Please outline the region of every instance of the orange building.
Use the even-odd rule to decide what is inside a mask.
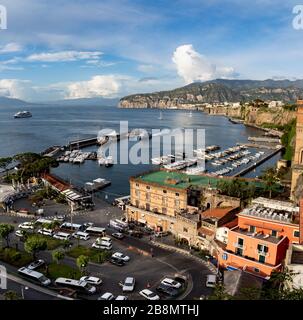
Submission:
[[[218,257],[220,266],[230,269],[241,269],[262,277],[269,277],[274,270],[279,270],[285,258],[289,243],[300,243],[300,239],[299,224],[300,218],[299,208],[289,202],[285,202],[262,198],[258,198],[253,201],[252,206],[243,210],[238,216],[238,225],[230,230],[228,234],[228,240],[226,246],[219,249],[219,255]]]

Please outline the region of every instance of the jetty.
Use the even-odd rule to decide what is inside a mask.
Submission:
[[[242,176],[251,171],[274,156],[275,155],[282,151],[284,148],[285,147],[281,146],[280,147],[274,150],[270,153],[264,157],[257,161],[253,163],[249,166],[238,172],[230,176],[234,177],[238,177]]]

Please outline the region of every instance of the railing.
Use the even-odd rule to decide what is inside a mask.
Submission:
[[[245,249],[246,248],[245,245],[237,243],[232,244],[234,245],[234,247],[241,249]]]

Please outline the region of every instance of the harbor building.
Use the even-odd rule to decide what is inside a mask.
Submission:
[[[190,175],[174,171],[158,170],[160,171],[153,171],[134,177],[130,178],[130,202],[126,207],[126,216],[128,220],[151,228],[157,231],[167,231],[172,233],[175,237],[191,246],[197,246],[202,248],[209,249],[210,243],[214,240],[217,229],[223,226],[235,218],[237,210],[241,205],[240,199],[219,194],[216,187],[219,180],[228,178],[213,177],[208,175]]]
[[[293,194],[297,185],[298,180],[299,176],[303,174],[303,100],[298,100],[297,103],[297,117],[296,132],[295,151],[292,164],[292,178],[291,191],[292,199],[294,199],[294,195]]]
[[[220,266],[232,270],[237,269],[245,271],[264,278],[268,278],[273,271],[281,269],[285,259],[290,244],[301,244],[300,222],[302,219],[299,208],[291,202],[273,200],[260,197],[252,201],[252,205],[242,210],[238,215],[238,225],[228,231],[228,239],[226,244],[222,243],[219,251],[218,258]]]

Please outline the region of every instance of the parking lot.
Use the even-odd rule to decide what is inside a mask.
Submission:
[[[189,299],[198,298],[202,295],[210,295],[211,289],[205,287],[206,277],[210,272],[208,268],[203,264],[190,257],[155,247],[150,244],[147,237],[140,239],[128,236],[123,239],[119,240],[112,238],[113,242],[112,253],[116,252],[120,252],[130,257],[130,261],[123,266],[117,266],[107,261],[102,264],[90,263],[86,269],[89,275],[100,277],[103,281],[102,285],[98,288],[98,294],[85,297],[88,299],[96,299],[104,293],[109,292],[115,296],[123,295],[122,289],[118,283],[128,277],[134,277],[136,281],[135,291],[126,295],[133,300],[145,299],[139,295],[139,291],[148,288],[154,291],[164,277],[174,277],[176,274],[181,275],[187,279],[185,289],[177,299]],[[116,231],[108,228],[108,223],[111,218],[121,216],[121,211],[108,205],[93,211],[87,212],[73,217],[73,223],[81,223],[92,222],[97,226],[106,227],[108,235]],[[24,221],[30,221],[26,218],[4,216],[0,216],[1,222],[10,223],[14,223],[17,230],[17,225]],[[77,269],[75,259],[66,256],[62,262]],[[40,252],[39,257],[50,263],[52,260],[50,252]],[[80,245],[91,247],[96,238],[96,236],[87,241],[81,240]],[[12,240],[12,246],[16,243],[20,243],[19,239],[13,235]],[[77,244],[78,240],[73,240],[73,245]],[[161,299],[165,299],[165,296],[161,295]]]

